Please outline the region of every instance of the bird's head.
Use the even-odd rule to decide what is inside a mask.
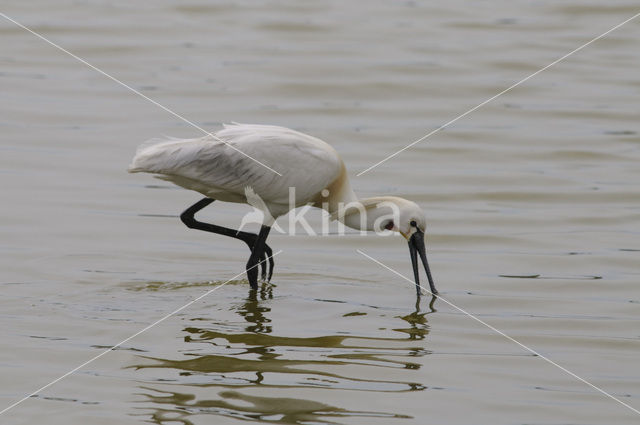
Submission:
[[[366,199],[362,201],[368,211],[367,220],[372,229],[377,232],[391,231],[400,233],[408,242],[417,290],[419,295],[419,274],[418,255],[424,268],[433,294],[437,294],[426,256],[425,242],[426,220],[424,211],[414,202],[398,197],[378,197]]]
[[[426,221],[425,214],[419,206],[413,202],[402,198],[398,198],[390,202],[397,207],[396,217],[390,222],[384,223],[384,229],[394,231],[399,233],[409,241],[413,235],[419,232],[425,233],[426,227]],[[384,208],[381,204],[379,207]]]

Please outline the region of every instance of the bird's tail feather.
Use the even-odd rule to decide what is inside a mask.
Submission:
[[[203,139],[201,138],[187,139],[175,138],[170,136],[166,136],[162,138],[156,138],[150,139],[144,142],[137,147],[136,152],[132,161],[128,168],[128,172],[132,173],[141,172],[152,172],[155,171],[150,168],[147,160],[152,157],[159,154],[164,146],[179,143],[190,142]]]

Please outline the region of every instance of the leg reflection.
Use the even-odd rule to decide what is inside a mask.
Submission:
[[[245,327],[246,332],[267,334],[272,332],[271,321],[266,315],[272,309],[263,304],[261,305],[260,301],[264,301],[273,298],[273,285],[264,283],[260,289],[254,288],[250,289],[246,300],[239,308],[237,312],[241,316],[250,324]]]

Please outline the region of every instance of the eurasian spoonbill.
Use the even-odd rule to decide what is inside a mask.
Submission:
[[[252,252],[246,265],[248,279],[252,288],[257,288],[258,263],[262,263],[262,278],[270,281],[274,266],[271,248],[265,243],[274,220],[292,209],[309,204],[326,210],[335,219],[354,229],[372,231],[388,230],[402,234],[408,242],[417,291],[420,296],[418,254],[421,259],[433,294],[437,293],[426,258],[424,236],[426,226],[424,213],[418,205],[406,199],[390,196],[376,197],[359,200],[352,189],[341,157],[330,145],[319,139],[288,128],[278,126],[241,124],[233,123],[212,135],[191,139],[176,139],[144,144],[139,147],[129,168],[129,172],[146,172],[185,188],[199,192],[206,196],[184,211],[180,217],[186,226],[239,239],[246,242]],[[198,221],[193,217],[196,213],[216,200],[248,204],[249,192],[258,196],[267,209],[258,235]],[[253,158],[278,170],[279,175],[257,162]],[[290,197],[290,188],[295,188],[295,196]],[[267,257],[269,261],[268,275],[265,261]]]

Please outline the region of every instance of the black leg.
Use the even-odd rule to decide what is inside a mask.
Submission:
[[[263,225],[258,235],[255,243],[252,249],[251,255],[246,265],[247,275],[250,284],[253,289],[257,289],[258,287],[257,281],[258,271],[258,264],[265,256],[265,249],[266,243],[265,243],[271,227]]]
[[[201,210],[215,201],[215,199],[209,198],[203,198],[187,209],[180,215],[181,220],[187,227],[200,230],[232,237],[244,241],[252,251],[253,256],[253,249],[258,239],[259,235],[252,233],[236,230],[213,224],[201,222],[195,219],[194,215]],[[262,271],[261,276],[264,279],[270,280],[273,274],[274,262],[272,255],[272,250],[268,245],[264,244],[260,259]]]
[[[273,254],[272,250],[265,242],[264,246],[265,254],[268,260],[269,266],[269,271],[266,280],[269,283],[272,277],[274,265]],[[263,264],[263,278],[264,280],[264,272],[265,268]]]

